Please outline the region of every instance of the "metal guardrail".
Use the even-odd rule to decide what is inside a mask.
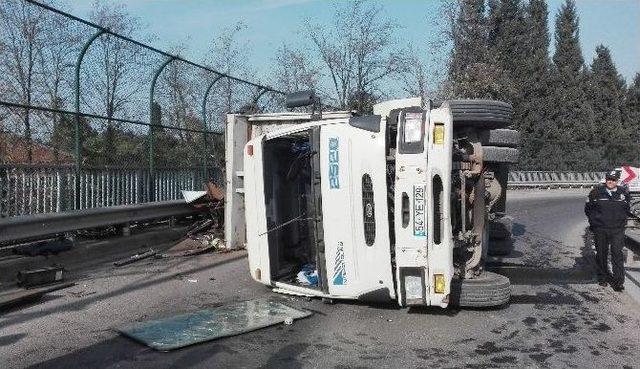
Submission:
[[[508,177],[508,189],[531,188],[579,188],[592,187],[600,182],[605,175],[605,172],[580,172],[558,171],[511,171]]]
[[[183,200],[174,200],[132,205],[115,206],[103,208],[69,211],[52,214],[40,214],[21,217],[7,218],[0,220],[0,242],[6,242],[30,239],[83,229],[110,226],[108,225],[126,224],[148,220],[190,215],[199,211]]]

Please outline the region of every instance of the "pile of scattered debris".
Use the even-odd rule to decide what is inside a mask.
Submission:
[[[216,252],[227,252],[223,239],[224,205],[224,191],[211,183],[207,183],[205,191],[183,191],[184,200],[194,207],[203,210],[204,218],[194,223],[184,237],[177,243],[167,250],[155,248],[148,248],[142,249],[131,255],[113,262],[114,267],[120,267],[151,258],[184,257]],[[66,281],[64,277],[67,273],[63,266],[56,264],[34,269],[19,270],[16,281],[19,288],[8,291],[0,291],[0,311],[37,300],[48,293],[75,285],[75,283]],[[74,249],[76,242],[74,235],[65,234],[57,237],[23,244],[4,250],[3,256],[12,258],[22,256],[30,257],[44,256],[50,264],[49,256],[65,252]]]

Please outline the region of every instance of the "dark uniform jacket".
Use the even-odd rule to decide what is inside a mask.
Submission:
[[[585,206],[585,213],[588,218],[590,226],[594,228],[622,228],[626,225],[626,221],[629,210],[629,193],[619,186],[609,194],[605,185],[599,185],[589,193],[587,202]]]

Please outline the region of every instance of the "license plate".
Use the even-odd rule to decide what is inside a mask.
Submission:
[[[413,197],[414,211],[413,222],[414,236],[423,237],[427,236],[426,235],[425,205],[425,188],[424,184],[419,186],[413,186]]]

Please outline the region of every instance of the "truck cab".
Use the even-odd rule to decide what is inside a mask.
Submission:
[[[347,112],[301,115],[297,113],[266,114],[229,118],[247,140],[242,149],[242,164],[237,152],[228,152],[227,169],[228,173],[227,192],[229,201],[240,195],[243,207],[231,206],[245,219],[240,231],[227,223],[228,237],[243,240],[248,252],[250,275],[257,281],[285,293],[336,299],[355,299],[367,301],[394,301],[403,306],[417,305],[447,307],[451,302],[462,306],[467,301],[480,301],[480,306],[499,305],[509,300],[508,279],[484,271],[483,264],[488,246],[487,207],[481,145],[473,141],[481,137],[468,129],[454,130],[454,110],[451,102],[422,102],[419,97],[385,102],[375,106],[372,115],[362,116]],[[488,282],[491,298],[483,300]]]

